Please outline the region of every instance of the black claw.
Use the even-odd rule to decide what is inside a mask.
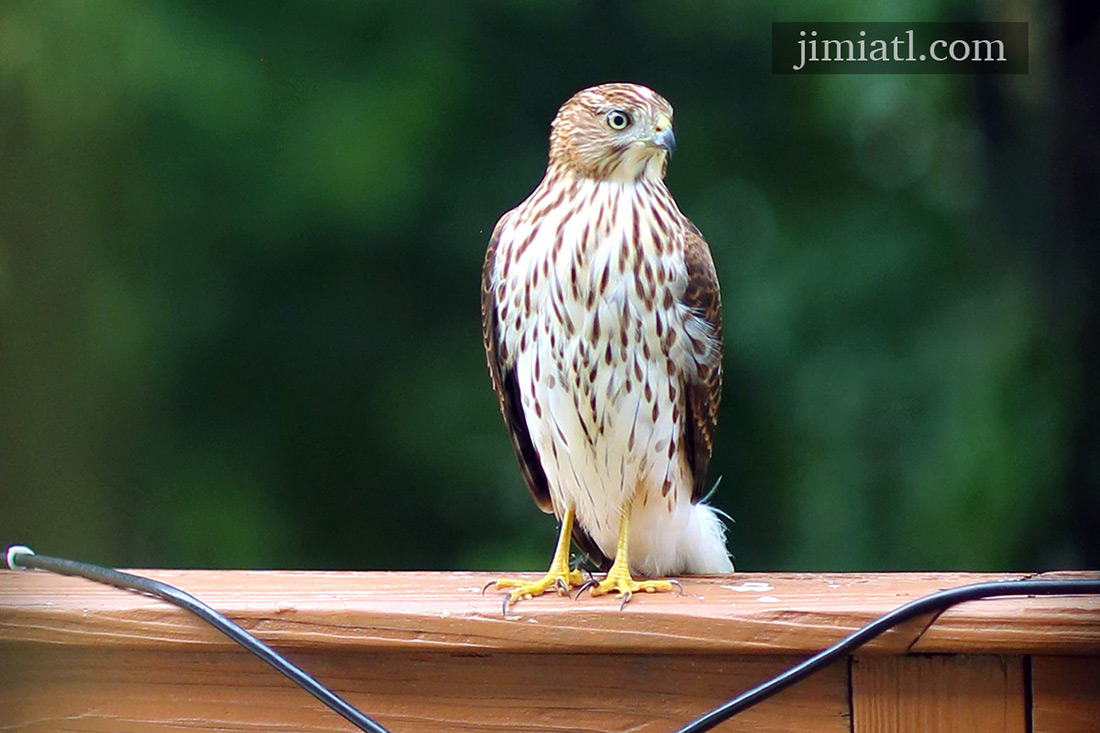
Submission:
[[[559,595],[563,595],[567,597],[571,597],[569,591],[569,587],[562,578],[558,577],[555,584],[559,593]]]
[[[493,580],[484,585],[481,591],[481,595],[484,596],[489,587],[494,585],[499,581]]]
[[[502,607],[502,616],[506,619],[509,617],[507,612],[511,595],[511,593],[506,593],[503,598]]]
[[[673,585],[678,589],[678,595],[683,596],[684,594],[684,590],[681,582],[675,579],[668,579],[668,582]]]
[[[597,585],[597,581],[593,578],[590,578],[578,588],[576,595],[574,596],[574,600],[579,599],[584,592]]]
[[[629,590],[623,593],[621,602],[619,611],[623,611],[626,605],[632,597],[632,592]]]

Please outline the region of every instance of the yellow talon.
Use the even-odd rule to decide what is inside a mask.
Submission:
[[[554,556],[547,573],[540,579],[535,581],[507,578],[502,578],[490,584],[497,590],[511,589],[504,599],[503,610],[506,616],[508,607],[520,599],[528,600],[545,593],[553,587],[561,595],[569,596],[569,588],[583,584],[583,577],[580,570],[571,570],[569,566],[569,552],[573,519],[573,509],[569,507],[562,518],[562,526]]]
[[[682,595],[682,587],[678,581],[664,579],[650,580],[634,580],[629,571],[628,552],[629,510],[624,515],[621,523],[615,559],[606,577],[599,583],[590,585],[590,593],[594,596],[615,592],[619,593],[622,599],[620,609],[624,607],[634,593],[641,591],[649,593],[660,592],[668,592],[678,587]]]
[[[667,579],[651,580],[634,580],[624,565],[620,565],[617,558],[606,578],[590,588],[590,593],[594,596],[616,592],[622,596],[625,604],[633,593],[640,592],[652,593],[657,592],[668,592],[674,590],[673,582]]]

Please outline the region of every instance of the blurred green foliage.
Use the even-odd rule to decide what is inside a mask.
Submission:
[[[735,518],[728,541],[741,569],[1035,569],[1100,563],[1095,352],[1095,157],[1096,128],[1065,129],[1075,104],[1059,5],[951,2],[895,7],[887,3],[615,3],[318,3],[5,0],[0,18],[0,541],[122,566],[541,569],[548,560],[556,528],[528,499],[490,390],[480,340],[478,280],[486,241],[497,217],[532,190],[544,168],[549,121],[560,103],[583,86],[614,79],[646,82],[675,104],[680,147],[668,177],[673,193],[710,240],[724,289],[727,382],[713,470],[724,477],[715,502]],[[1023,19],[1031,23],[1031,72],[1025,76],[775,76],[770,73],[770,22],[785,20],[946,20]]]

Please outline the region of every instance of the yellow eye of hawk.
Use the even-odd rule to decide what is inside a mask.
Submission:
[[[613,110],[607,114],[607,122],[610,127],[615,130],[623,130],[631,124],[631,120],[630,116],[627,112],[620,110]]]

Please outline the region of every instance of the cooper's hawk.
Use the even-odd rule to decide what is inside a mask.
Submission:
[[[482,316],[489,371],[526,482],[539,507],[561,519],[559,542],[547,575],[536,583],[501,578],[495,587],[511,589],[504,606],[555,587],[562,593],[582,582],[580,572],[569,568],[570,538],[608,574],[591,593],[619,592],[625,603],[633,592],[671,589],[669,580],[634,580],[631,573],[651,577],[682,573],[719,573],[733,570],[724,542],[724,527],[714,509],[702,502],[721,387],[721,327],[719,289],[711,254],[701,234],[680,210],[662,179],[675,144],[670,103],[645,86],[616,83],[587,88],[566,101],[553,120],[548,165],[544,178],[526,200],[500,218],[490,240],[483,272]]]

